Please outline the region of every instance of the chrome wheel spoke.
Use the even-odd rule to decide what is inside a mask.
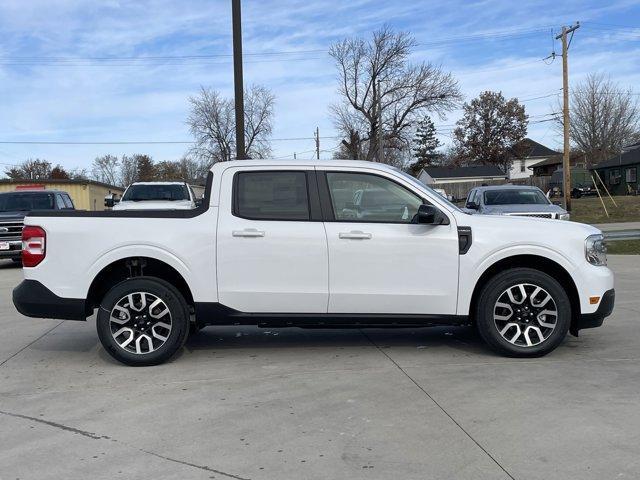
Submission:
[[[132,292],[121,298],[111,310],[109,323],[112,337],[120,348],[130,353],[141,355],[148,354],[157,350],[168,340],[172,330],[172,316],[168,305],[159,297],[148,292]]]
[[[539,285],[527,283],[520,283],[507,288],[498,298],[494,306],[493,319],[498,332],[503,339],[516,346],[527,348],[539,345],[548,339],[555,329],[558,318],[558,313],[555,301],[549,292]]]

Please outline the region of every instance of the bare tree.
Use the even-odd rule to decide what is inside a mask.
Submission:
[[[624,146],[640,139],[640,106],[637,98],[632,89],[624,89],[603,74],[590,74],[586,79],[571,90],[570,117],[570,138],[575,148],[584,153],[589,166],[619,153]],[[558,116],[558,127],[562,131],[562,117]]]
[[[501,92],[486,91],[481,93],[479,97],[464,105],[464,115],[457,123],[457,127],[454,131],[455,148],[462,162],[498,165],[504,172],[508,172],[513,160],[514,152],[512,147],[522,141],[527,133],[528,117],[525,112],[525,108],[515,97],[507,101]]]
[[[191,133],[195,138],[195,144],[191,151],[192,155],[202,159],[210,165],[217,162],[230,160],[234,157],[235,143],[235,128],[234,105],[232,100],[221,96],[219,92],[202,87],[199,95],[195,97],[190,97],[191,111],[187,121]],[[272,132],[273,111],[275,100],[274,95],[265,87],[253,85],[244,93],[245,105],[245,142],[247,154],[250,158],[263,158],[270,153],[269,137]]]
[[[119,170],[120,162],[116,156],[108,154],[103,156],[95,158],[92,164],[92,170],[91,168],[92,177],[98,181],[112,185],[122,185],[121,178]]]
[[[381,128],[386,161],[395,158],[394,150],[410,148],[413,124],[429,112],[442,116],[458,105],[462,98],[457,82],[452,76],[431,63],[410,64],[407,59],[416,43],[410,33],[396,33],[386,26],[374,32],[371,39],[355,38],[345,39],[332,45],[329,52],[334,59],[338,70],[339,87],[338,91],[342,98],[342,102],[331,107],[336,126],[347,138],[353,129],[359,134],[366,151],[365,156],[366,160],[375,160],[378,149],[379,133]],[[382,126],[377,118],[381,108]]]
[[[137,180],[137,162],[135,156],[123,155],[120,164],[120,174],[119,178],[120,182],[120,185],[125,187],[129,185]]]
[[[38,159],[29,159],[15,167],[5,170],[5,174],[11,179],[26,180],[30,180],[47,179],[51,178],[52,166],[49,161]]]

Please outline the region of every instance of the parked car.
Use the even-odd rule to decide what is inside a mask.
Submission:
[[[447,194],[445,190],[443,189],[434,187],[433,190],[445,198],[450,201],[453,201],[453,199],[452,195]]]
[[[470,213],[476,213],[488,215],[499,215],[533,217],[566,220],[570,220],[570,214],[560,206],[552,203],[538,187],[509,185],[489,186],[473,188],[468,194],[465,207]]]
[[[111,195],[105,198],[105,206],[111,207],[115,210],[187,210],[196,208],[197,199],[190,186],[185,182],[134,182],[125,191],[121,200],[116,199],[115,196]]]
[[[26,216],[23,240],[29,247],[23,254],[25,279],[13,292],[13,303],[21,314],[34,317],[83,320],[97,311],[97,333],[106,351],[121,362],[132,365],[149,365],[164,362],[183,346],[193,319],[197,326],[251,324],[267,327],[342,327],[475,325],[483,338],[494,350],[510,356],[527,357],[544,355],[560,345],[567,332],[599,326],[614,307],[614,278],[607,266],[602,232],[589,225],[536,218],[507,218],[503,216],[469,215],[409,175],[385,164],[351,161],[289,161],[260,159],[216,163],[208,177],[204,202],[197,209],[180,211],[39,212]]]
[[[50,190],[35,190],[33,191],[19,191],[0,193],[0,259],[10,259],[17,263],[21,263],[21,255],[22,245],[21,234],[23,227],[23,220],[26,214],[33,210],[74,210],[74,205],[67,192]]]
[[[597,193],[591,174],[588,170],[581,168],[575,167],[571,169],[571,189],[570,196],[573,198],[580,198],[583,196],[589,196],[596,195]],[[559,167],[551,176],[549,184],[550,190],[552,196],[563,196],[563,169]]]

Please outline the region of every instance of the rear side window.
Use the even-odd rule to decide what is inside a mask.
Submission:
[[[65,206],[62,195],[58,194],[56,194],[55,199],[56,197],[56,201],[57,209],[65,209]]]
[[[68,194],[63,194],[62,197],[66,208],[70,209],[74,209],[74,206],[72,201]]]
[[[234,189],[234,215],[245,218],[259,220],[272,220],[295,221],[310,219],[310,213],[306,172],[278,171],[269,171],[267,172],[240,172],[236,174]]]

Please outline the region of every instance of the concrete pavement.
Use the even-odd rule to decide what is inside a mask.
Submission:
[[[214,478],[219,479],[576,479],[637,478],[640,471],[640,344],[638,283],[640,279],[640,256],[610,257],[610,265],[617,274],[617,304],[613,315],[601,329],[583,331],[578,339],[570,337],[553,353],[541,359],[525,360],[501,358],[488,351],[472,330],[464,328],[349,330],[260,329],[249,327],[207,328],[189,340],[183,352],[169,364],[148,368],[128,368],[115,363],[98,345],[94,322],[64,322],[23,318],[14,311],[9,292],[22,276],[9,262],[0,266],[0,479]]]

